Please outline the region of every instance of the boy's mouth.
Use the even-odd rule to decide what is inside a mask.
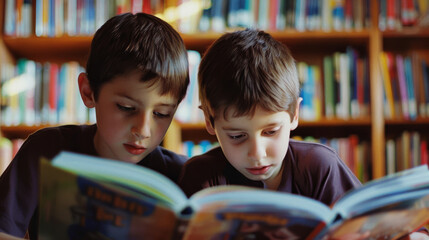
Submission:
[[[246,170],[250,173],[254,175],[261,175],[266,173],[271,167],[270,165],[266,166],[250,168],[246,168]]]
[[[128,144],[123,144],[126,150],[131,154],[135,155],[139,155],[145,152],[146,150],[146,148],[139,146]]]

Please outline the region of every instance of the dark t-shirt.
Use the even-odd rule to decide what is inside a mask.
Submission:
[[[360,182],[351,171],[339,157],[333,149],[322,144],[290,140],[287,153],[283,162],[282,179],[277,191],[292,193],[312,198],[320,201],[328,205],[330,205],[347,191],[356,187],[361,186]],[[254,181],[247,178],[234,168],[226,159],[220,147],[218,147],[206,153],[192,158],[185,164],[179,184],[188,196],[204,188],[219,185],[241,185],[265,188],[263,181]]]
[[[93,142],[94,136],[97,128],[96,125],[67,125],[65,126],[55,127],[42,129],[29,136],[18,152],[14,159],[0,178],[0,232],[5,232],[16,236],[23,237],[28,229],[30,234],[30,239],[37,239],[37,228],[38,216],[37,212],[39,187],[39,161],[40,157],[51,159],[61,151],[63,150],[96,156],[98,155],[95,149]],[[158,147],[137,164],[157,171],[168,177],[175,182],[177,182],[182,167],[186,159],[184,156],[178,155],[161,147]]]

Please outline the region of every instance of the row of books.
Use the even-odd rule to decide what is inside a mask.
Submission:
[[[318,65],[311,65],[304,62],[299,62],[297,66],[301,87],[301,96],[303,99],[300,111],[300,118],[303,120],[320,120],[323,116],[326,118],[337,118],[346,119],[364,117],[369,115],[370,96],[369,93],[369,77],[368,62],[366,57],[361,57],[357,51],[350,47],[344,52],[335,52],[334,54],[325,56],[323,60],[323,73]]]
[[[404,27],[413,26],[429,26],[429,2],[426,0],[379,0],[380,5],[379,12],[379,29],[383,31],[386,30],[400,30]]]
[[[358,179],[362,182],[366,182],[372,179],[372,171],[370,159],[371,159],[371,153],[370,142],[360,139],[358,135],[352,134],[347,137],[335,138],[315,138],[311,136],[302,137],[300,136],[292,136],[293,139],[319,143],[323,144],[332,148],[337,152],[340,157],[352,171]]]
[[[269,1],[255,0],[125,0],[69,0],[65,1],[53,0],[6,0],[4,28],[5,35],[26,37],[30,35],[54,37],[65,35],[73,36],[78,35],[92,35],[109,17],[126,12],[144,12],[156,15],[162,18],[184,33],[205,32],[209,31],[224,32],[227,28],[246,27],[257,27],[261,29],[274,31],[288,29],[294,29],[301,31],[323,30],[328,31],[360,30],[369,26],[370,0],[273,0]],[[35,17],[32,17],[32,8],[35,8]],[[33,18],[35,22],[35,29],[33,33]]]
[[[421,165],[425,165],[429,163],[428,146],[429,148],[427,135],[414,131],[403,131],[399,136],[392,138],[386,139],[386,173],[389,174],[411,168]]]
[[[196,142],[188,140],[189,141],[186,141],[182,142],[181,153],[190,158],[191,157],[205,153],[211,149],[218,146],[220,144],[217,142],[212,142],[208,140],[202,140],[196,143]]]
[[[89,109],[85,107],[80,97],[77,81],[79,73],[84,72],[84,69],[76,62],[69,62],[61,64],[52,62],[46,62],[42,63],[26,59],[19,59],[16,65],[2,64],[1,79],[2,116],[1,114],[2,125],[10,126],[15,125],[63,124],[66,123],[82,123],[95,122],[95,115],[93,109]]]
[[[396,54],[391,52],[383,52],[379,56],[383,79],[384,93],[384,100],[387,106],[384,110],[384,114],[387,119],[400,118],[414,120],[419,117],[429,117],[429,67],[424,58],[420,57],[417,52],[407,55]]]
[[[116,14],[121,13],[121,7],[120,0],[69,0],[65,1],[61,0],[6,0],[5,11],[4,34],[10,36],[15,36],[26,37],[34,34],[39,37],[43,36],[54,37],[61,36],[65,34],[70,36],[81,35],[91,35],[108,19]],[[31,16],[35,7],[35,17]],[[35,29],[32,29],[34,20]]]
[[[359,30],[369,26],[370,1],[366,0],[295,0],[274,0],[270,1],[254,0],[211,0],[211,7],[204,9],[202,15],[199,28],[200,31],[224,31],[226,27],[234,28],[237,27],[257,27],[261,29],[275,31],[289,29],[294,29],[300,31],[306,31],[321,30],[330,31]]]
[[[24,142],[24,139],[20,139],[20,138],[10,140],[10,139],[3,137],[0,136],[0,177],[12,160],[17,152]]]

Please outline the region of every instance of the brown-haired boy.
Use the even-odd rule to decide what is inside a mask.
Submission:
[[[92,41],[86,72],[79,75],[78,82],[81,96],[84,103],[88,108],[95,108],[97,124],[91,125],[69,125],[43,129],[29,136],[10,165],[0,179],[0,231],[23,238],[28,228],[30,239],[37,239],[39,162],[41,156],[50,159],[63,150],[123,161],[147,167],[159,172],[177,182],[185,158],[159,146],[172,120],[178,105],[185,95],[189,81],[187,51],[181,37],[169,24],[154,16],[142,13],[134,14],[129,13],[112,17],[96,32]]]
[[[192,158],[185,163],[179,184],[188,196],[204,188],[219,185],[243,185],[302,195],[331,205],[348,190],[362,185],[332,148],[316,143],[290,140],[290,132],[298,126],[299,108],[299,84],[295,62],[288,48],[265,32],[252,29],[247,29],[225,34],[215,41],[205,54],[200,64],[198,76],[201,104],[205,119],[206,128],[209,133],[216,136],[220,146],[204,154]],[[367,234],[349,235],[344,239],[366,239]],[[429,239],[423,233],[412,233],[413,238]]]

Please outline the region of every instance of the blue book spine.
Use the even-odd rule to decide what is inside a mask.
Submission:
[[[413,76],[412,70],[411,59],[407,56],[404,61],[405,67],[405,74],[407,86],[407,91],[409,99],[408,98],[409,105],[410,120],[415,120],[417,117],[417,107],[415,95],[414,91],[415,91]]]
[[[48,27],[47,32],[49,37],[55,37],[56,32],[55,31],[55,0],[50,0],[49,2],[48,23]]]
[[[14,0],[6,0],[5,10],[4,12],[5,16],[4,23],[4,34],[7,35],[12,36],[16,34],[16,10],[15,12],[16,6],[16,1]]]

